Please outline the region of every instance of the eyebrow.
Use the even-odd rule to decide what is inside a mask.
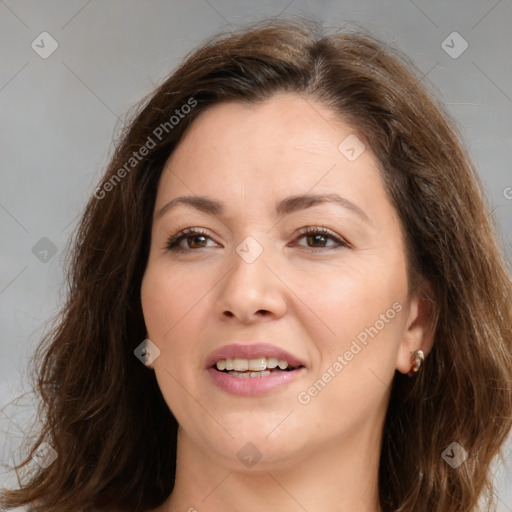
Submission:
[[[347,199],[333,193],[328,194],[309,194],[290,196],[280,201],[276,204],[274,212],[276,216],[285,216],[300,210],[327,203],[336,204],[356,214],[366,221],[370,222],[368,215],[358,206]],[[224,203],[212,199],[204,196],[178,196],[167,203],[155,213],[155,219],[158,219],[171,210],[179,205],[187,205],[195,208],[204,213],[216,216],[220,216],[225,212]]]

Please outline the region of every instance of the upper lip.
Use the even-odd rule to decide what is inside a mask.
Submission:
[[[213,351],[208,357],[206,363],[207,368],[213,367],[218,361],[228,359],[254,359],[266,357],[274,357],[280,360],[284,360],[288,362],[289,366],[296,367],[305,366],[303,362],[293,355],[285,350],[274,345],[263,343],[256,343],[246,344],[235,343],[233,344],[225,345]]]

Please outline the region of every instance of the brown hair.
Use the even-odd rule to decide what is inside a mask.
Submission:
[[[377,159],[390,197],[400,217],[408,247],[409,264],[414,275],[426,277],[432,285],[437,313],[435,345],[416,379],[395,373],[382,444],[379,487],[381,505],[386,512],[453,512],[476,510],[479,496],[487,494],[486,505],[492,506],[492,484],[489,468],[511,428],[512,396],[512,340],[511,285],[477,175],[463,149],[454,125],[440,104],[427,93],[405,58],[368,34],[343,32],[324,36],[316,23],[272,21],[253,26],[238,33],[218,36],[195,51],[142,105],[124,133],[101,184],[87,206],[74,241],[67,302],[57,323],[40,347],[37,387],[41,397],[40,415],[45,422],[33,450],[45,439],[59,454],[49,468],[29,471],[19,490],[5,491],[0,500],[7,507],[29,504],[37,511],[146,510],[162,503],[172,491],[175,466],[177,424],[162,397],[153,372],[148,372],[132,353],[146,336],[139,293],[149,250],[149,238],[156,191],[163,166],[192,121],[210,105],[229,100],[255,103],[281,91],[295,92],[325,104],[365,137]],[[469,458],[455,470],[440,455],[454,440],[466,450]],[[151,138],[154,145],[143,159],[130,161]],[[169,119],[178,111],[185,113],[176,124]],[[16,469],[27,466],[30,456]]]

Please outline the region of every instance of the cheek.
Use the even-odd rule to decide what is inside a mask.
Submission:
[[[399,255],[395,258],[388,258],[385,263],[374,261],[363,269],[359,268],[337,273],[336,277],[324,282],[323,293],[317,296],[322,298],[316,302],[315,306],[327,328],[323,329],[324,334],[319,337],[319,331],[311,336],[318,341],[322,373],[328,370],[337,377],[330,379],[330,375],[325,375],[325,380],[334,381],[328,386],[330,390],[326,395],[333,399],[341,397],[355,406],[358,400],[365,400],[374,392],[376,400],[391,382],[395,372],[397,353],[405,331],[408,285],[403,258]]]
[[[385,294],[379,286],[380,294],[366,293],[370,290],[376,291],[375,287],[352,287],[350,292],[333,302],[332,315],[326,319],[336,334],[316,338],[320,355],[320,362],[315,373],[297,397],[304,415],[321,418],[322,429],[342,432],[361,427],[372,417],[377,421],[384,412],[395,371],[397,355],[405,323],[405,296],[402,289],[388,283]]]
[[[163,395],[169,407],[177,417],[182,418],[185,411],[194,406],[194,402],[184,390],[189,390],[194,397],[199,395],[195,389],[196,383],[189,377],[194,373],[189,370],[200,363],[197,358],[199,333],[197,329],[201,322],[197,317],[200,312],[201,299],[205,296],[205,284],[195,279],[191,279],[191,273],[168,269],[163,265],[153,265],[149,264],[144,276],[141,289],[141,301],[148,337],[159,347],[160,355],[154,362],[155,375]]]
[[[141,294],[142,307],[147,330],[149,335],[154,337],[155,341],[167,345],[170,339],[172,339],[175,332],[183,328],[187,316],[193,313],[194,308],[198,305],[205,292],[205,284],[198,280],[190,278],[190,271],[181,271],[150,264],[147,269],[142,283]]]
[[[382,328],[382,320],[388,325],[388,320],[394,320],[398,307],[392,308],[393,304],[397,302],[403,305],[406,299],[408,287],[406,273],[399,261],[389,262],[385,265],[381,265],[377,262],[369,259],[367,266],[336,268],[322,279],[309,277],[301,289],[301,297],[309,308],[318,313],[318,317],[323,320],[324,328],[322,334],[325,339],[331,339],[335,345],[340,340],[350,339],[366,328],[376,323],[378,328]],[[313,339],[319,335],[318,331]]]

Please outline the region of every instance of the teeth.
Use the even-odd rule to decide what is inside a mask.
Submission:
[[[228,375],[243,378],[248,378],[263,377],[267,376],[271,374],[271,372],[267,370],[268,371],[247,372],[228,371]]]
[[[264,358],[260,358],[256,359],[252,359],[248,361],[248,369],[252,370],[253,371],[261,371],[266,370],[267,366],[266,365],[266,359]]]
[[[271,358],[267,358],[266,363],[266,367],[272,369],[277,367],[278,365],[278,359],[273,357],[269,357]]]
[[[239,358],[220,360],[216,362],[216,368],[220,371],[225,370],[229,372],[248,372],[243,376],[249,376],[253,372],[258,372],[257,375],[263,374],[268,369],[274,369],[278,367],[282,370],[286,370],[289,366],[288,362],[284,360],[279,360],[274,357],[270,357],[264,358],[246,359]]]
[[[233,369],[240,372],[247,371],[249,368],[249,361],[246,359],[237,359],[237,358],[233,360]]]

